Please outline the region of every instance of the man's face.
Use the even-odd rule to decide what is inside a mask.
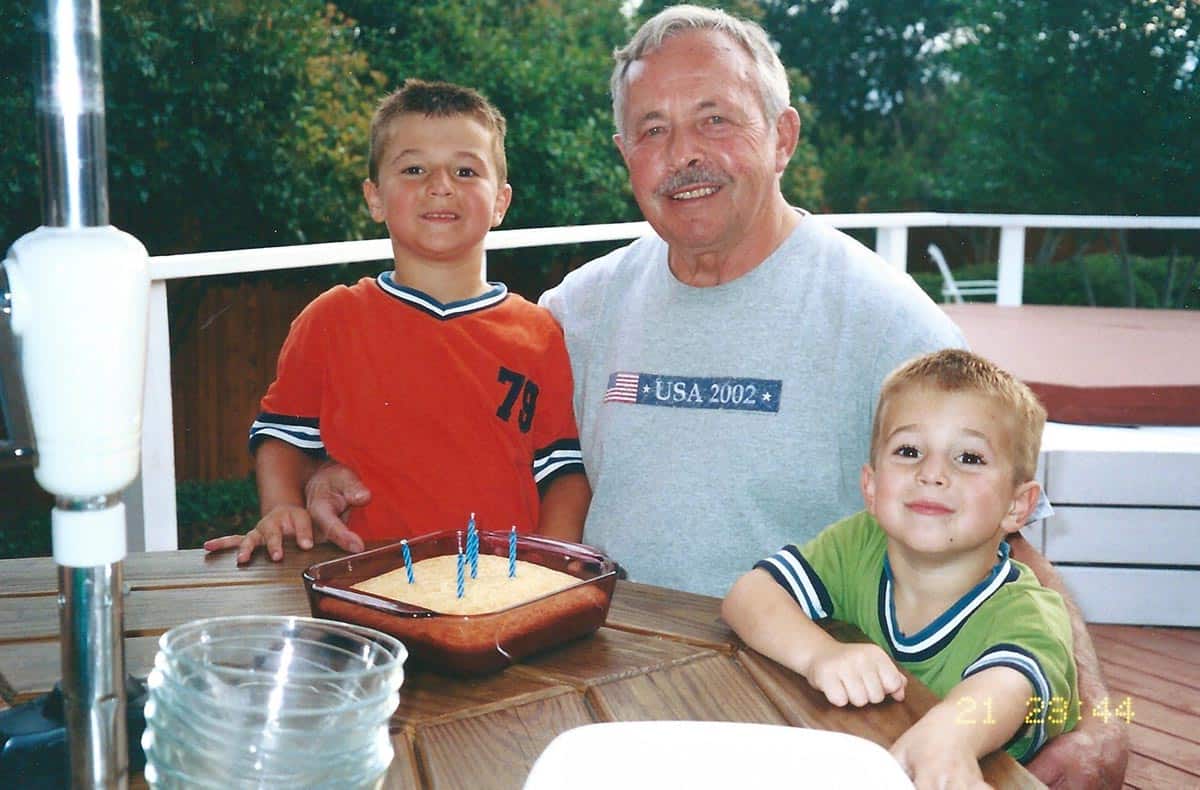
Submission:
[[[669,38],[662,47],[629,67],[623,133],[615,138],[629,170],[633,191],[644,216],[675,251],[686,254],[729,253],[746,237],[770,232],[762,227],[779,201],[778,180],[794,147],[799,124],[792,128],[792,110],[768,123],[754,79],[752,59],[732,39],[716,31],[692,31]]]

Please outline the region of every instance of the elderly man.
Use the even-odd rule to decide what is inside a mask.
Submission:
[[[586,541],[612,553],[633,579],[720,597],[754,562],[752,549],[804,541],[825,526],[860,508],[859,473],[868,451],[873,404],[884,376],[905,360],[929,350],[965,344],[957,328],[911,280],[845,234],[787,204],[779,181],[799,140],[800,120],[789,100],[785,71],[761,28],[712,10],[676,6],[651,19],[617,55],[612,87],[617,145],[627,164],[636,201],[656,233],[582,267],[541,298],[564,329],[574,376],[576,417],[593,497],[585,529]]]
[[[754,562],[749,550],[797,542],[860,507],[858,480],[869,440],[873,406],[882,378],[902,361],[927,350],[964,344],[960,332],[916,286],[856,242],[786,203],[779,180],[798,141],[800,121],[790,102],[785,71],[762,29],[716,10],[676,5],[651,18],[619,52],[611,81],[617,145],[627,165],[636,200],[656,234],[583,266],[540,299],[563,325],[575,379],[575,408],[592,497],[584,538],[620,559],[634,579],[717,595]],[[1127,750],[1125,731],[1091,718],[1045,750],[1031,767],[1045,783],[1065,787],[1121,786]],[[1073,627],[1082,698],[1108,698],[1089,637],[1076,609]],[[1042,582],[1063,592],[1062,581],[1044,558],[1018,537],[1012,555],[1032,566]]]
[[[824,526],[860,508],[859,471],[867,456],[873,405],[883,377],[902,361],[928,350],[965,344],[959,331],[911,281],[857,242],[785,202],[779,180],[798,142],[800,120],[790,103],[785,71],[762,29],[717,10],[675,5],[648,21],[617,55],[612,80],[616,143],[627,165],[635,198],[656,233],[581,267],[541,298],[564,328],[575,380],[575,407],[592,498],[584,539],[608,551],[637,580],[719,596],[766,551],[813,536]],[[1126,737],[1120,727],[1086,716],[1077,730],[1054,741],[1030,768],[1054,787],[1120,786],[1126,757]],[[307,498],[319,536],[349,548],[355,544],[337,514],[369,496],[349,469],[333,466],[310,481]],[[1087,631],[1076,612],[1074,628],[1081,698],[1093,702],[1107,697]],[[1061,580],[1028,543],[1017,537],[1012,555],[1032,566],[1042,582],[1062,591]],[[301,546],[312,545],[312,533],[296,531]]]

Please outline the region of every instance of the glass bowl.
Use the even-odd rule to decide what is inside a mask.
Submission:
[[[404,567],[402,543],[393,544],[310,566],[303,575],[312,615],[370,627],[399,638],[408,649],[411,663],[448,675],[480,675],[494,672],[535,653],[594,632],[606,619],[617,577],[617,565],[610,559],[589,546],[532,535],[517,535],[516,558],[574,576],[579,581],[564,589],[495,611],[464,615],[447,614],[352,588],[361,581]],[[442,531],[408,540],[413,564],[432,557],[458,554],[460,531]],[[479,555],[509,556],[509,533],[479,531]]]
[[[304,617],[234,616],[193,621],[171,629],[160,638],[154,668],[147,681],[146,726],[141,742],[146,755],[146,779],[154,788],[197,787],[233,790],[270,786],[375,788],[393,758],[388,726],[404,676],[405,647],[397,638],[362,626]]]

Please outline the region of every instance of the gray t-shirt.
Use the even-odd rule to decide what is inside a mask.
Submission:
[[[862,508],[859,473],[867,458],[874,405],[883,376],[911,356],[949,346],[966,346],[961,332],[915,283],[862,245],[815,217],[807,216],[773,254],[746,275],[714,287],[698,288],[682,284],[668,271],[666,242],[649,236],[585,265],[540,298],[564,329],[574,376],[574,403],[586,470],[594,494],[583,537],[622,564],[632,580],[719,596],[761,557],[787,543],[804,543],[825,526]]]

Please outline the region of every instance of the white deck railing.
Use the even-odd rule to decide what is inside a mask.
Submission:
[[[381,239],[153,257],[150,262],[151,284],[147,368],[143,425],[142,476],[127,492],[129,551],[173,550],[178,547],[175,495],[175,475],[166,281],[171,279],[309,267],[391,259],[390,241]],[[953,214],[916,212],[883,214],[834,214],[814,216],[841,229],[876,229],[875,249],[885,260],[903,271],[907,268],[908,229],[914,227],[1000,228],[997,304],[1021,305],[1026,233],[1027,228],[1088,229],[1157,229],[1200,230],[1200,217]],[[634,239],[651,232],[647,222],[634,222],[565,227],[493,231],[487,238],[487,250]]]

